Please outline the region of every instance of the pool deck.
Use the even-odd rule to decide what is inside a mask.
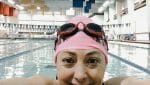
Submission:
[[[150,44],[150,41],[146,40],[148,41],[140,40],[133,41],[129,40],[123,40],[125,41],[119,40],[109,40],[112,41],[118,42],[122,42],[135,43],[146,44]]]

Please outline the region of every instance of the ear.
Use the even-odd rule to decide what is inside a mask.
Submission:
[[[125,79],[129,77],[124,76],[126,77],[116,77],[109,79],[103,83],[105,84],[103,85],[121,85],[121,82]]]

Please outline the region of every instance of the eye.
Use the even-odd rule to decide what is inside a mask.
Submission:
[[[63,66],[69,67],[73,66],[76,61],[75,59],[70,57],[71,58],[66,58],[62,59],[63,64],[65,65]]]
[[[97,58],[89,58],[86,62],[86,63],[89,67],[93,67],[92,68],[97,66],[100,62],[101,60]]]
[[[65,63],[75,63],[75,60],[72,58],[64,58],[62,61]]]

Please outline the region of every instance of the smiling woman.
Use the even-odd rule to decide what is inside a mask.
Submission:
[[[104,33],[102,29],[99,25],[95,24],[94,24],[92,20],[84,17],[76,17],[69,20],[67,24],[61,26],[59,32],[58,30],[58,34],[55,49],[55,56],[57,69],[58,73],[57,72],[58,78],[58,83],[62,85],[102,85],[104,73],[105,72],[106,64],[108,63],[107,58],[107,42],[105,41],[105,37]]]
[[[60,82],[61,85],[71,85],[69,84],[78,85],[100,85],[102,82],[104,74],[106,63],[105,65],[105,60],[104,55],[99,52],[100,51],[96,49],[93,49],[89,50],[66,50],[62,52],[59,53],[57,61],[58,74],[58,78]]]
[[[108,57],[107,59],[108,52],[108,48],[107,41],[105,38],[105,34],[103,30],[100,26],[96,24],[90,19],[86,17],[84,17],[78,16],[71,19],[64,25],[62,25],[58,31],[57,38],[55,42],[55,53],[54,58],[55,56],[55,62],[57,69],[57,79],[55,80],[46,77],[40,76],[35,76],[28,78],[13,78],[4,80],[0,80],[0,85],[131,85],[148,85],[150,82],[149,80],[143,80],[131,79],[127,77],[122,77],[114,78],[110,79],[105,82],[103,80],[104,75],[107,63],[108,63]],[[135,82],[139,82],[140,83],[135,83]]]

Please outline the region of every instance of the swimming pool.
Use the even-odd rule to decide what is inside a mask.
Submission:
[[[0,79],[4,79],[14,77],[30,77],[30,76],[38,74],[43,75],[49,76],[53,78],[55,78],[55,76],[57,72],[55,67],[53,63],[53,51],[54,41],[50,40],[25,40],[22,42],[26,42],[21,44],[22,41],[18,42],[17,43],[19,43],[14,45],[24,45],[21,50],[20,48],[15,54],[7,55],[9,57],[2,59],[0,59]],[[132,76],[136,76],[140,78],[149,78],[149,74],[143,71],[133,67],[119,60],[111,55],[109,57],[109,63],[107,67],[105,75],[105,79],[106,79],[117,76],[125,76],[127,75]],[[16,43],[16,41],[18,40],[13,40],[11,41]],[[11,47],[13,45],[11,44],[10,44]],[[7,44],[8,46],[9,47],[9,44]],[[1,44],[0,46],[2,46]]]

